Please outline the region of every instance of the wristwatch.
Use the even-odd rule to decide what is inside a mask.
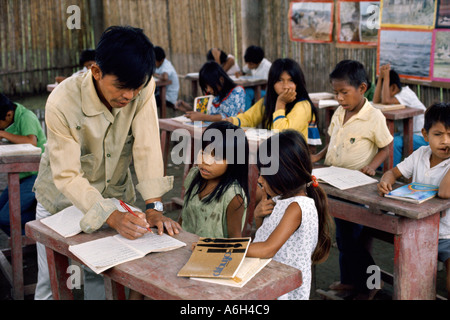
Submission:
[[[146,204],[146,210],[151,209],[152,209],[162,212],[163,210],[163,203],[159,201],[154,201],[156,202]]]

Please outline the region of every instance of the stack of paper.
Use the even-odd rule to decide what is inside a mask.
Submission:
[[[383,111],[397,110],[406,108],[406,106],[401,104],[380,104],[372,103],[372,106]]]
[[[335,96],[334,94],[326,92],[318,92],[316,93],[310,93],[309,96],[310,98],[313,102],[316,101],[329,99],[333,99]]]
[[[275,132],[271,130],[255,128],[247,128],[249,129],[245,129],[245,133],[248,140],[259,141],[268,139],[270,137],[276,133],[277,132]]]
[[[339,106],[339,104],[337,100],[333,100],[323,99],[324,100],[320,100],[318,106],[320,108],[332,107]]]
[[[36,147],[31,144],[7,144],[5,145],[0,145],[0,156],[7,156],[28,155],[40,155],[42,151],[42,149],[38,147]]]

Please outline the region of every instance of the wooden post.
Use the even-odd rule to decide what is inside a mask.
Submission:
[[[94,41],[95,45],[97,44],[105,28],[104,23],[104,16],[103,1],[101,0],[90,0],[89,3],[90,9],[91,25],[93,26],[94,32]]]
[[[242,34],[242,52],[244,53],[248,46],[253,45],[260,46],[261,40],[260,33],[261,35],[260,18],[260,0],[241,0],[241,12]],[[244,62],[241,64],[244,65]]]

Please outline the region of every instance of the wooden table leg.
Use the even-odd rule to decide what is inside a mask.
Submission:
[[[8,189],[9,205],[11,241],[12,281],[13,300],[24,300],[24,288],[23,265],[22,239],[21,228],[21,217],[20,194],[20,188],[19,173],[8,173]]]
[[[161,138],[160,136],[161,142],[161,146],[163,159],[164,169],[164,175],[166,175],[167,171],[168,158],[170,143],[170,133],[166,130],[161,130]]]
[[[393,141],[388,145],[389,154],[388,158],[384,161],[383,171],[385,172],[393,168],[394,164],[394,143]],[[394,121],[392,120],[386,120],[387,126],[393,137],[394,134]]]
[[[197,97],[198,85],[198,80],[191,80],[191,89],[192,99],[195,99]]]
[[[67,280],[70,278],[66,272],[69,266],[69,262],[68,257],[61,254],[46,247],[47,260],[49,272],[51,287],[54,300],[72,300],[74,299],[72,291],[68,288],[67,284]]]
[[[261,98],[261,85],[258,85],[254,87],[254,91],[255,95],[254,100],[255,98],[255,102],[259,101]]]
[[[413,128],[413,118],[408,118],[403,120],[403,154],[404,158],[408,157],[413,151],[413,137],[414,133]]]
[[[106,301],[107,300],[126,300],[125,290],[124,286],[114,281],[106,276],[104,276],[105,290]]]
[[[161,118],[166,118],[166,93],[167,89],[166,86],[162,86],[158,88],[160,89],[161,110]]]
[[[423,300],[432,300],[436,299],[436,283],[439,222],[440,214],[437,213],[433,215],[419,220],[406,219],[402,219],[402,231],[400,235],[394,236],[394,292],[393,299],[406,300],[418,299]]]

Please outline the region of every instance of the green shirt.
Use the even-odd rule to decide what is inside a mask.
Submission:
[[[247,208],[247,200],[244,191],[236,180],[224,193],[218,201],[212,201],[209,203],[202,202],[198,194],[198,187],[194,188],[188,200],[186,195],[185,197],[182,212],[182,226],[183,230],[193,233],[201,237],[228,238],[227,222],[226,217],[227,208],[232,199],[237,195],[240,195],[244,200],[245,205]],[[187,190],[196,174],[198,173],[198,167],[193,167],[185,179],[184,185]],[[241,223],[242,228],[244,227],[246,215],[246,210],[245,208]]]
[[[12,134],[24,136],[33,135],[37,136],[37,147],[41,148],[44,152],[44,144],[47,142],[46,137],[39,121],[35,113],[18,103],[15,103],[16,107],[14,114],[14,121],[5,131]],[[21,179],[37,173],[38,172],[23,172],[19,174],[19,178]]]

